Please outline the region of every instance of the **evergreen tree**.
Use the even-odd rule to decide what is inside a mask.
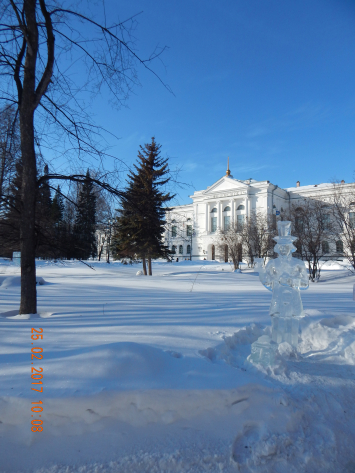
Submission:
[[[46,180],[38,189],[36,203],[36,212],[41,212],[48,217],[50,216],[51,212],[52,203],[51,194],[50,188]],[[44,176],[48,175],[49,172],[47,163],[44,167]]]
[[[9,190],[7,198],[3,201],[3,205],[0,222],[0,248],[3,256],[12,257],[12,251],[20,251],[20,231],[21,209],[21,196],[22,174],[22,164],[20,160],[18,160],[15,165],[16,171],[14,176],[9,185]]]
[[[51,257],[53,253],[52,248],[57,245],[53,240],[53,223],[51,217],[52,206],[51,191],[47,181],[46,181],[38,187],[36,197],[35,218],[36,216],[36,256],[47,257]],[[48,165],[44,165],[44,175],[48,175]]]
[[[21,195],[21,191],[23,171],[22,161],[18,160],[15,166],[16,172],[9,186],[9,194],[6,199],[6,206],[5,210],[1,216],[0,225],[0,235],[3,254],[11,256],[13,251],[18,251],[20,248],[20,223],[22,218]],[[57,247],[57,243],[54,238],[53,231],[53,225],[51,217],[51,211],[52,205],[50,189],[48,185],[44,184],[37,189],[36,200],[35,238],[36,248],[36,256],[47,257],[53,255],[53,249]],[[48,168],[46,165],[43,172],[48,173]]]
[[[51,211],[51,216],[55,226],[58,227],[62,224],[63,220],[64,212],[64,206],[63,197],[60,190],[60,186],[58,185],[57,189],[52,202]]]
[[[61,193],[60,186],[58,185],[53,198],[51,206],[51,215],[52,237],[52,253],[55,258],[66,258],[68,251],[68,247],[70,243],[68,240],[68,235],[66,230],[66,226],[64,220],[64,210],[65,208],[62,194]]]
[[[151,143],[140,147],[138,154],[138,165],[134,165],[135,171],[130,171],[127,182],[128,187],[122,200],[122,208],[121,215],[117,219],[116,232],[114,241],[116,253],[122,256],[140,256],[143,261],[143,273],[147,275],[146,260],[148,260],[148,273],[152,276],[151,259],[158,257],[170,258],[170,250],[162,243],[162,235],[164,231],[166,209],[163,205],[174,197],[170,193],[165,193],[160,189],[167,184],[170,178],[166,177],[168,173],[168,159],[160,158],[160,151],[161,145],[156,144],[154,136]]]
[[[96,256],[97,252],[95,232],[96,228],[96,197],[93,184],[90,180],[90,174],[88,169],[86,175],[87,180],[84,181],[79,192],[77,207],[77,211],[74,228],[76,253],[76,257],[80,259],[87,259]]]

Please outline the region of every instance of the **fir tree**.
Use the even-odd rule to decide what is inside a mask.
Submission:
[[[36,256],[47,257],[51,257],[53,244],[55,244],[53,240],[53,223],[51,217],[52,205],[51,192],[47,181],[46,181],[37,188],[35,207],[36,227]],[[48,175],[48,165],[44,165],[44,175]]]
[[[9,186],[9,194],[6,200],[6,210],[2,216],[0,224],[0,234],[3,251],[11,257],[13,251],[18,251],[20,248],[20,222],[22,217],[21,192],[23,169],[21,160],[18,160],[15,165],[16,171],[14,177]],[[36,247],[36,256],[44,257],[53,256],[53,249],[57,247],[57,243],[54,238],[53,231],[53,225],[51,217],[51,211],[52,205],[50,189],[48,185],[44,184],[37,189],[36,200],[35,239]],[[43,172],[48,173],[48,168],[46,165]]]
[[[55,258],[62,258],[67,256],[68,250],[68,246],[72,243],[68,241],[68,235],[66,230],[66,226],[64,220],[64,211],[65,207],[64,205],[63,196],[61,192],[59,184],[52,199],[51,210],[52,240],[52,253]]]
[[[74,228],[76,253],[76,257],[80,259],[87,259],[96,256],[97,251],[96,244],[95,229],[96,231],[96,197],[93,184],[90,180],[90,174],[88,169],[86,174],[87,180],[84,181],[79,192],[77,207],[77,211]]]
[[[0,248],[3,255],[8,257],[12,257],[12,251],[20,251],[20,231],[21,209],[21,196],[22,174],[22,164],[20,160],[17,160],[15,167],[16,171],[14,176],[9,185],[9,194],[4,202],[4,208],[1,213],[0,228]]]
[[[47,217],[49,217],[51,213],[52,201],[50,188],[46,180],[38,189],[37,193],[36,206],[36,213],[40,212]],[[48,175],[49,171],[48,169],[48,165],[44,165],[44,176]]]
[[[61,225],[63,221],[64,211],[64,206],[63,197],[60,190],[60,186],[58,185],[56,192],[52,201],[51,211],[52,221],[53,221],[55,226],[57,227]]]
[[[159,190],[166,185],[170,178],[166,177],[168,173],[168,159],[160,158],[160,150],[161,146],[156,143],[154,136],[151,143],[140,147],[138,154],[138,165],[134,165],[135,171],[130,171],[128,178],[128,187],[123,198],[121,215],[117,220],[117,231],[115,237],[116,252],[122,256],[140,256],[143,261],[143,273],[147,275],[146,264],[148,259],[148,273],[152,276],[151,259],[157,257],[170,258],[170,250],[162,243],[162,235],[164,231],[166,209],[163,205],[174,197],[170,194]]]

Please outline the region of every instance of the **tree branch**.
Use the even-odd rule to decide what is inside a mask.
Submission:
[[[175,95],[169,86],[161,79],[157,73],[146,64],[152,60],[152,58],[145,60],[141,59],[128,45],[125,41],[121,40],[118,36],[111,32],[109,28],[103,26],[91,19],[77,12],[70,10],[57,8],[50,12],[50,16],[58,12],[70,14],[76,16],[81,19],[90,23],[99,28],[103,33],[107,33],[110,37],[114,39],[121,45],[128,50],[129,53],[144,67],[153,74],[166,89],[175,96]],[[153,58],[158,57],[156,54]]]
[[[51,17],[46,8],[44,0],[39,0],[40,5],[42,13],[45,19],[46,28],[47,34],[47,54],[48,54],[46,67],[41,79],[36,89],[35,93],[35,97],[34,108],[37,108],[43,95],[44,95],[47,89],[51,79],[53,73],[54,57],[54,48],[55,40],[53,32],[53,27]]]
[[[50,180],[64,180],[82,183],[89,181],[97,185],[111,194],[121,198],[124,196],[124,192],[118,190],[114,188],[107,183],[94,178],[89,178],[85,175],[78,174],[74,175],[51,174],[47,174],[40,177],[37,181],[37,187]]]

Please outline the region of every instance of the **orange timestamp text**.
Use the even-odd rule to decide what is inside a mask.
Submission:
[[[43,393],[43,368],[41,367],[35,368],[33,365],[31,368],[31,376],[32,382],[31,384],[37,386],[30,388],[35,391]],[[31,360],[43,360],[43,348],[39,347],[31,347]],[[32,405],[31,410],[34,414],[30,416],[38,415],[38,417],[42,417],[39,413],[43,412],[42,401],[35,401],[31,403]],[[43,419],[33,419],[31,422],[32,427],[31,428],[31,432],[42,432],[43,430],[42,423],[43,425]],[[43,328],[36,329],[31,327],[31,340],[43,340]],[[32,365],[35,363],[32,361]],[[31,344],[34,345],[33,341]]]

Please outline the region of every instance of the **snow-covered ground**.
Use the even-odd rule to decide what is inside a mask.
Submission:
[[[4,260],[0,260],[0,472],[74,473],[201,472],[264,472],[277,473],[324,472],[355,473],[355,302],[351,299],[355,278],[340,264],[324,265],[321,281],[302,293],[306,316],[303,320],[298,356],[282,352],[274,369],[257,368],[247,362],[251,343],[269,330],[270,320],[268,311],[271,295],[260,283],[256,272],[244,268],[241,274],[232,272],[230,265],[211,262],[154,263],[153,277],[135,276],[140,267],[93,262],[93,269],[78,262],[49,263],[39,260],[36,274],[46,283],[38,285],[38,316],[17,316],[19,304],[19,269]],[[43,432],[31,432],[31,401],[42,401]],[[43,394],[32,392],[31,366],[43,367]],[[31,328],[43,328],[44,338],[31,345]],[[31,360],[32,346],[43,347],[43,360]]]

